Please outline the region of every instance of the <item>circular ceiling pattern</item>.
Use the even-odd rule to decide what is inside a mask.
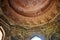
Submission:
[[[3,7],[6,9],[3,9],[6,15],[14,21],[19,25],[23,27],[31,27],[29,28],[33,27],[38,26],[45,24],[49,22],[51,22],[52,18],[53,20],[55,16],[56,18],[57,13],[56,4],[56,0],[5,0],[4,3],[6,6]]]
[[[12,7],[13,7],[15,11],[19,13],[21,15],[30,17],[35,16],[37,16],[41,14],[42,10],[45,10],[46,6],[48,6],[50,2],[50,0],[9,0],[9,2],[11,6]],[[39,14],[39,12],[40,12],[40,13]]]

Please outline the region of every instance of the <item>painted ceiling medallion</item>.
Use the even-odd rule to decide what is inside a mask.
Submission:
[[[6,5],[4,8],[5,8],[4,11],[7,16],[13,20],[18,24],[21,26],[26,27],[32,27],[39,26],[45,24],[49,22],[51,22],[52,18],[53,20],[54,18],[57,14],[56,4],[56,0],[6,0],[4,1]]]
[[[37,16],[41,14],[42,14],[42,9],[43,11],[46,7],[46,5],[47,7],[50,2],[50,0],[9,0],[9,4],[10,4],[12,8],[13,6],[13,9],[21,15],[24,16],[30,17]]]

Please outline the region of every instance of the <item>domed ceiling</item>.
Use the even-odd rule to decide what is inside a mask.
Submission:
[[[5,0],[4,2],[6,6],[3,8],[5,8],[4,11],[5,13],[4,14],[6,15],[18,24],[23,27],[30,27],[30,28],[43,25],[47,23],[49,23],[53,21],[53,19],[58,15],[57,11],[58,12],[56,8],[57,1],[55,0]]]

